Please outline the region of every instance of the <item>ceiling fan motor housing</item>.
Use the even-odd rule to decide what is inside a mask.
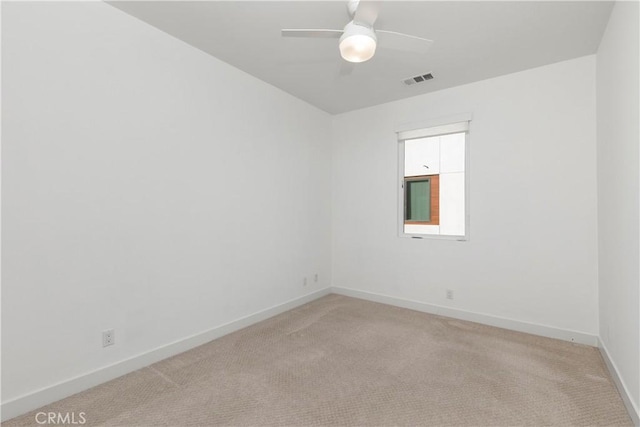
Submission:
[[[360,2],[360,0],[349,0],[347,4],[347,9],[350,17],[352,18],[354,17]]]
[[[339,46],[342,57],[347,61],[357,63],[369,60],[375,53],[377,42],[377,38],[373,28],[355,23],[351,21],[344,27],[344,31],[339,41]]]

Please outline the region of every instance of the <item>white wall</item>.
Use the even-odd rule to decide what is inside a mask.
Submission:
[[[333,285],[433,304],[595,335],[598,330],[597,301],[597,253],[595,107],[595,56],[588,56],[539,68],[335,116],[333,152]],[[397,192],[397,141],[394,131],[401,123],[425,121],[468,113],[473,115],[470,132],[470,240],[466,242],[434,240],[416,240],[398,237]],[[454,290],[454,300],[446,300],[446,289]],[[372,191],[359,191],[366,186]]]
[[[330,116],[101,2],[37,3],[2,3],[3,121],[2,394],[5,401],[223,324],[330,285]],[[116,329],[116,346],[102,349],[101,330]],[[321,280],[302,288],[302,278],[318,272]]]
[[[616,2],[597,54],[597,113],[598,195],[600,336],[634,403],[640,418],[640,258],[639,243],[640,235],[638,186],[640,181],[639,164],[640,118],[639,99],[639,21],[640,17],[638,2]]]

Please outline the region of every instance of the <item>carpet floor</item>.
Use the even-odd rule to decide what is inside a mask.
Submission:
[[[565,426],[569,425],[632,426],[631,420],[596,348],[482,325],[332,294],[300,307],[4,423],[5,427],[35,425],[37,412],[75,413],[76,420],[83,411],[87,426],[212,426],[216,425],[367,426],[407,425],[418,426]]]

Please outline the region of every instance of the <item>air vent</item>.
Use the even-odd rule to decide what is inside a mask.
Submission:
[[[431,72],[426,74],[416,76],[403,80],[404,85],[411,85],[433,79],[434,78]]]

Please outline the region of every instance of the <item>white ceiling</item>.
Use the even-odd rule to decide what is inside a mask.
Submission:
[[[340,113],[590,54],[595,53],[612,8],[612,2],[586,1],[519,1],[499,2],[477,1],[385,1],[375,28],[397,31],[435,40],[428,53],[424,55],[379,50],[371,61],[356,65],[350,76],[340,75],[341,63],[337,39],[311,39],[281,38],[281,28],[342,28],[349,20],[345,1],[256,1],[125,1],[110,4],[246,72],[330,113]],[[435,79],[409,87],[401,83],[403,79],[432,71]]]

